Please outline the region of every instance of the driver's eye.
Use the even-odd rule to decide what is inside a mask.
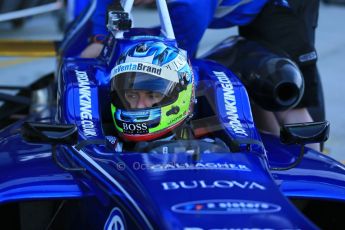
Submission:
[[[125,98],[129,101],[133,101],[138,99],[139,97],[138,93],[134,92],[126,92],[125,94]]]
[[[163,95],[159,93],[151,92],[149,95],[150,98],[156,100],[161,100],[163,97]]]

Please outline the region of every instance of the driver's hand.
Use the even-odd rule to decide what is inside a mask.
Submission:
[[[91,43],[83,50],[80,56],[83,58],[94,58],[98,57],[102,50],[104,45],[100,43]]]

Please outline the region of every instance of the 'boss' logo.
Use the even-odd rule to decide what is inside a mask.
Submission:
[[[131,123],[123,123],[123,128],[124,132],[129,133],[146,133],[148,132],[148,128],[146,123],[133,124]]]

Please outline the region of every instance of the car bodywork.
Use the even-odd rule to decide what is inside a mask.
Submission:
[[[197,82],[196,93],[199,99],[195,109],[198,113],[194,119],[214,124],[221,128],[211,135],[212,138],[219,138],[229,147],[230,151],[202,152],[198,151],[172,152],[163,155],[157,146],[142,152],[117,152],[111,148],[112,141],[110,137],[115,134],[110,109],[109,83],[111,69],[122,50],[129,45],[148,39],[176,43],[171,39],[159,37],[150,30],[133,28],[121,38],[110,36],[99,58],[85,59],[71,55],[74,51],[65,51],[56,77],[57,93],[56,105],[46,107],[30,114],[1,130],[0,205],[1,221],[14,229],[194,229],[295,229],[340,228],[345,196],[345,167],[335,160],[311,149],[305,147],[303,158],[299,164],[287,170],[278,170],[290,166],[301,152],[301,145],[283,145],[278,137],[258,132],[252,117],[249,99],[244,85],[232,71],[214,61],[203,59],[191,60]],[[42,131],[32,130],[33,135],[56,131],[63,124],[73,124],[73,134],[77,134],[78,142],[66,144],[69,140],[61,138],[46,138],[47,142],[33,143],[24,138],[26,134],[23,128],[28,122],[42,125]],[[201,138],[186,141],[181,140],[171,141],[172,147],[185,147],[188,142],[200,146],[205,143]],[[67,128],[62,133],[67,137]]]

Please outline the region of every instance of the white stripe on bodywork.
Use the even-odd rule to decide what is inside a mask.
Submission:
[[[137,211],[138,211],[140,215],[144,220],[148,227],[153,230],[154,229],[145,215],[134,200],[126,191],[120,184],[118,181],[117,181],[106,171],[96,162],[83,151],[81,150],[77,150],[74,145],[71,147],[77,152],[86,160],[93,166],[110,181],[121,191],[132,204]]]
[[[245,4],[252,2],[254,0],[244,0],[240,1],[234,5],[230,6],[221,6],[221,5],[217,7],[214,17],[216,18],[220,18],[230,13],[236,9],[238,7]]]

